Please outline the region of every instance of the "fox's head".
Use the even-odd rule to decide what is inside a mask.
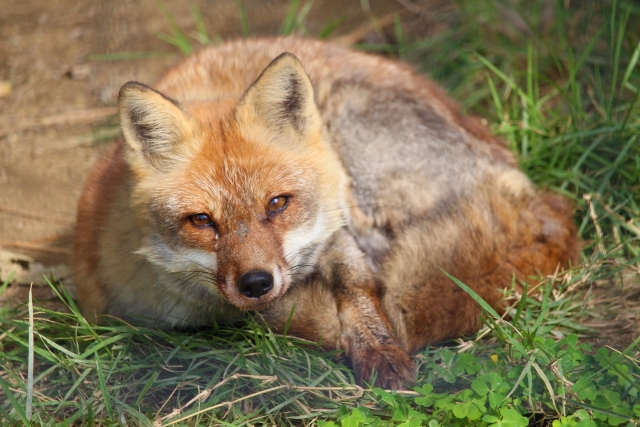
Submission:
[[[313,88],[300,62],[293,55],[285,53],[274,60],[240,98],[227,98],[205,103],[179,103],[142,84],[131,82],[122,87],[119,98],[120,118],[127,147],[126,158],[133,173],[132,203],[145,238],[139,253],[173,277],[176,288],[187,281],[209,292],[222,294],[233,305],[244,310],[261,309],[285,293],[293,281],[316,263],[317,250],[343,225],[342,192],[347,183],[340,162],[323,135],[321,119],[314,101]]]

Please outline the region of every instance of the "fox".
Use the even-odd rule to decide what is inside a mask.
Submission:
[[[415,381],[414,354],[428,345],[474,333],[482,326],[481,308],[449,275],[463,282],[496,309],[505,311],[504,289],[526,285],[578,263],[580,245],[571,204],[562,196],[537,187],[519,168],[514,152],[477,117],[465,115],[437,84],[405,63],[322,41],[293,37],[242,39],[204,48],[171,68],[152,86],[130,81],[122,86],[117,103],[123,138],[100,158],[86,181],[78,206],[72,275],[83,316],[96,323],[108,316],[163,328],[182,328],[254,317],[273,330],[320,343],[324,350],[341,350],[359,383],[371,381],[384,388],[401,388]]]

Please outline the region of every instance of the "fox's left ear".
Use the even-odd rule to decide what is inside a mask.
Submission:
[[[283,53],[272,61],[243,96],[236,109],[235,116],[240,124],[252,124],[257,123],[263,125],[270,134],[287,136],[296,140],[309,138],[321,129],[321,119],[315,103],[312,85],[300,61],[293,55],[289,53]]]
[[[178,103],[148,86],[135,82],[129,82],[122,87],[119,94],[119,108],[121,125],[126,143],[129,149],[128,162],[137,169],[146,170],[166,171],[168,167],[184,158],[187,148],[185,142],[194,134],[194,125],[187,115],[183,112]]]

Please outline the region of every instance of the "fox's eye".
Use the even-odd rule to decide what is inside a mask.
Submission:
[[[268,206],[268,212],[269,214],[273,214],[281,211],[287,206],[288,198],[287,196],[278,196],[271,199]]]
[[[195,214],[190,216],[189,219],[191,223],[199,227],[203,227],[214,226],[213,222],[209,216],[205,214],[199,213],[200,214]]]

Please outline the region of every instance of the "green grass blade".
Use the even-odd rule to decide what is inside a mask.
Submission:
[[[55,357],[48,352],[44,350],[34,346],[34,352],[45,359],[51,363],[56,363],[59,361]],[[8,331],[3,332],[12,340],[27,349],[29,348],[29,344],[25,341],[17,336]]]
[[[629,82],[630,77],[636,66],[640,57],[640,40],[636,45],[636,47],[630,59],[624,74],[620,87],[619,93],[622,94],[622,92],[627,86]]]
[[[514,91],[517,93],[520,98],[528,103],[530,107],[533,107],[533,103],[529,97],[525,93],[514,80],[508,77],[499,69],[488,60],[480,54],[476,54],[476,57],[488,68],[495,74]]]
[[[280,31],[281,35],[289,35],[294,31],[295,27],[295,20],[300,1],[301,0],[292,0],[290,3],[289,8],[282,25]]]
[[[9,284],[13,279],[16,273],[15,269],[14,271],[11,272],[0,286],[0,297],[4,293]]]
[[[114,413],[113,409],[111,405],[111,397],[107,389],[106,381],[102,367],[102,363],[100,358],[96,352],[95,354],[96,366],[99,386],[102,396],[104,405],[111,422],[117,419]]]
[[[177,24],[173,16],[168,9],[163,1],[159,1],[159,6],[163,14],[170,25],[172,33],[173,34],[169,35],[162,33],[158,33],[157,37],[179,48],[185,56],[193,51],[193,47],[186,36]]]
[[[485,301],[474,291],[464,283],[449,274],[443,270],[441,270],[446,276],[459,286],[477,302],[482,308],[486,312],[491,316],[490,320],[498,329],[501,333],[524,357],[527,353],[521,343],[514,339],[512,335],[506,332],[506,330],[499,326],[494,320],[502,320],[501,316]]]
[[[557,407],[555,402],[556,398],[555,393],[548,378],[537,363],[533,362],[532,366],[538,374],[539,378],[543,381],[547,390],[549,393],[551,403],[556,412],[560,414]]]
[[[542,323],[545,319],[548,312],[548,306],[549,298],[551,291],[551,285],[547,284],[544,288],[544,293],[542,299],[542,301],[540,313],[534,324],[532,328],[533,331],[537,331],[540,327]]]
[[[72,358],[78,358],[78,355],[70,350],[56,343],[44,335],[38,334],[41,340],[42,339],[45,343],[46,341],[47,346],[50,346]]]
[[[29,291],[28,300],[28,312],[29,316],[28,325],[28,342],[27,365],[28,365],[27,372],[26,403],[25,415],[30,422],[31,421],[33,408],[33,397],[34,375],[34,319],[32,291],[32,286]]]
[[[324,40],[329,38],[333,33],[346,19],[346,15],[341,15],[341,16],[331,21],[324,26],[320,31],[317,38]]]
[[[519,302],[518,303],[516,312],[514,316],[513,317],[513,325],[517,325],[523,310],[525,306],[527,301],[528,285],[526,282],[523,286],[523,292]],[[515,275],[513,279],[515,282]]]
[[[624,38],[626,27],[631,11],[628,7],[626,14],[620,18],[620,22],[617,26],[613,26],[613,20],[616,14],[612,14],[612,38],[615,30],[617,33],[617,38],[615,45],[614,55],[612,59],[613,69],[610,86],[610,94],[609,107],[608,111],[610,115],[612,114],[615,100],[614,97],[616,93],[616,88],[618,76],[618,70],[620,62],[620,56]]]
[[[295,30],[297,30],[301,31],[306,34],[306,30],[304,27],[304,21],[311,8],[313,4],[313,0],[308,0],[303,6],[300,11],[296,17],[296,21]]]
[[[97,355],[98,351],[103,348],[109,346],[114,343],[118,341],[122,340],[126,338],[130,338],[131,335],[127,333],[123,333],[107,339],[91,347],[84,352],[75,359],[79,361],[85,360],[89,356],[95,353]]]
[[[154,371],[148,381],[147,381],[136,399],[134,406],[139,406],[142,401],[146,395],[148,391],[153,385],[157,379],[159,375],[159,371]]]
[[[25,426],[29,426],[30,424],[23,407],[23,405],[18,402],[15,398],[10,388],[9,384],[6,383],[4,379],[0,375],[0,386],[4,391],[6,396],[9,400],[14,410],[18,415],[21,420]]]
[[[90,374],[94,369],[91,367],[84,370],[78,377],[71,387],[67,391],[56,410],[59,411],[62,406],[68,401],[78,387],[84,380],[88,376],[89,372]]]
[[[196,26],[197,33],[198,37],[198,41],[203,45],[209,44],[211,41],[209,36],[201,13],[197,5],[194,0],[191,4],[192,15],[193,15]]]
[[[240,15],[241,21],[241,29],[243,37],[245,38],[249,37],[250,33],[248,18],[246,11],[243,4],[242,0],[237,0],[237,3]]]
[[[588,409],[593,412],[597,412],[608,416],[612,416],[627,421],[631,422],[636,421],[628,416],[612,411],[582,402],[576,401],[571,399],[567,399],[566,401],[578,407]]]
[[[120,52],[100,54],[93,54],[88,56],[88,61],[123,61],[135,59],[156,58],[160,58],[169,56],[167,52],[155,51],[139,52],[133,51],[135,52]]]

